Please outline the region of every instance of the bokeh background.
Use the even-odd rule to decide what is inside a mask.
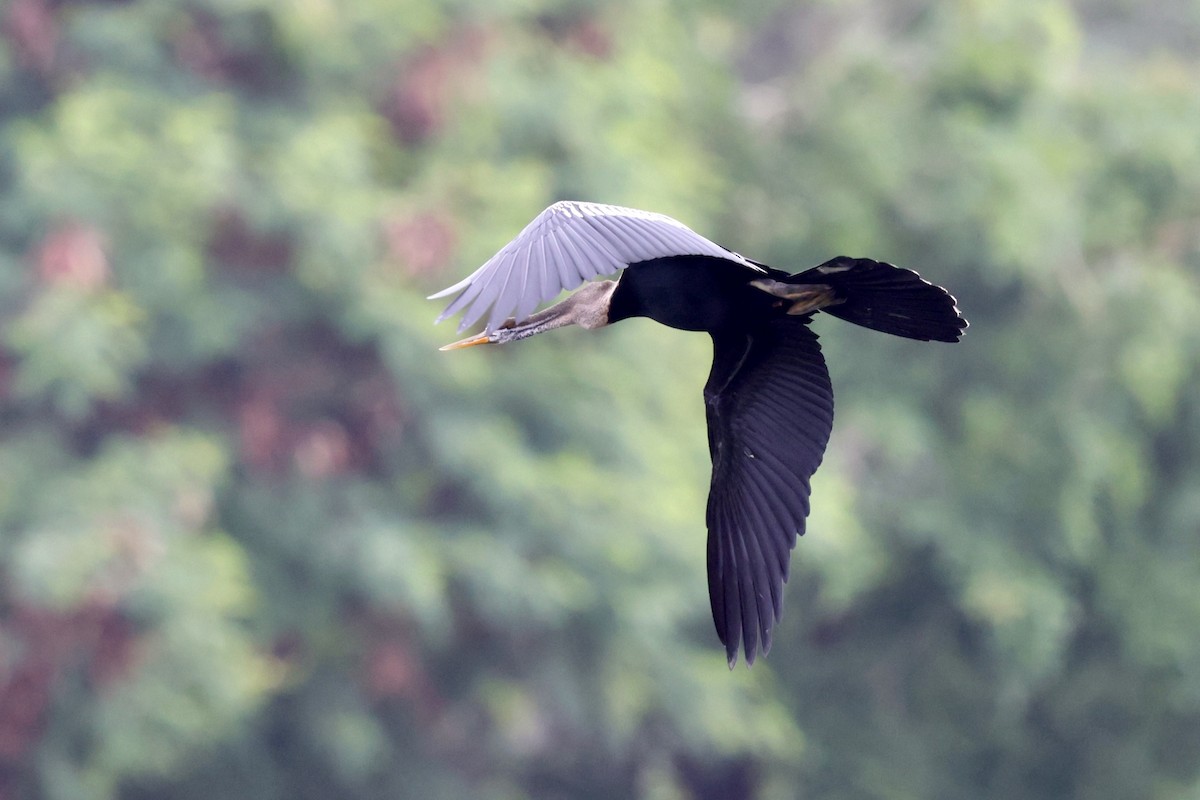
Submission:
[[[641,798],[649,799],[1200,798],[1200,6],[1193,0],[888,0],[713,2],[685,0],[6,0],[0,7],[0,799]],[[914,343],[819,319],[839,412],[770,658],[729,672],[713,632],[705,588],[703,516],[708,467],[701,397],[709,340],[635,320],[595,333],[567,329],[511,348],[437,353],[456,333],[424,296],[470,272],[552,200],[606,201],[670,213],[726,245],[782,268],[800,269],[842,252],[911,266],[954,292],[973,326],[960,345]]]

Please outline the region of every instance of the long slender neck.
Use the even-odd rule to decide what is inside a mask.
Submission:
[[[610,319],[610,309],[613,293],[617,285],[614,280],[594,283],[588,283],[566,299],[517,323],[511,319],[502,327],[443,346],[440,350],[454,350],[485,344],[500,344],[520,340],[550,330],[572,324],[588,329],[601,327],[623,317]]]
[[[612,294],[618,284],[614,280],[588,284],[560,302],[532,315],[509,329],[497,331],[503,342],[520,340],[549,330],[574,324],[586,329],[599,328],[609,323],[608,312]]]

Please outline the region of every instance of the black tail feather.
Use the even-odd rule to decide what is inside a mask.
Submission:
[[[823,312],[871,329],[912,339],[957,342],[968,324],[958,311],[955,298],[942,288],[922,279],[916,272],[877,261],[839,256],[809,270],[789,277],[787,283],[826,284],[834,287],[841,302],[822,308]]]

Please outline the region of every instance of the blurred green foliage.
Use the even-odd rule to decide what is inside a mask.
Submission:
[[[762,2],[743,8],[665,0],[579,1],[8,0],[0,9],[0,798],[697,798],[1195,798],[1200,791],[1200,271],[1200,13],[1193,2]],[[712,631],[704,583],[703,513],[708,471],[701,399],[708,340],[634,320],[596,334],[570,329],[499,352],[436,353],[454,334],[423,296],[472,270],[548,203],[567,196],[660,210],[774,266],[798,269],[841,252],[911,265],[955,292],[974,327],[954,348],[903,342],[829,320],[818,322],[838,394],[838,417],[770,659],[729,673]]]

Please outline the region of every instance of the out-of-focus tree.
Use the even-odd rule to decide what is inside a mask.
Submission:
[[[1200,106],[1194,96],[1196,12],[1180,1],[1137,12],[1120,3],[764,3],[749,9],[643,0],[528,3],[10,0],[0,18],[0,798],[383,797],[1187,797],[1200,780],[1200,603],[1193,589],[1200,574],[1200,400],[1196,399],[1200,260]],[[436,353],[453,331],[433,328],[427,294],[473,269],[547,203],[567,196],[666,211],[758,258],[797,269],[842,251],[910,265],[955,290],[974,327],[955,348],[901,342],[839,324],[820,324],[838,392],[838,418],[774,652],[752,670],[727,671],[711,630],[704,587],[703,509],[708,467],[699,394],[709,358],[705,339],[632,321],[594,335],[575,330],[494,352]]]

